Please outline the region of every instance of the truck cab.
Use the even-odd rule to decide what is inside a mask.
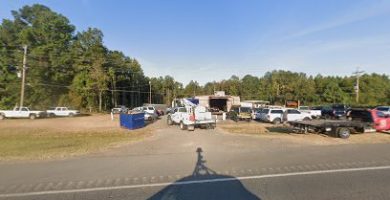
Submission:
[[[312,119],[311,114],[308,112],[303,112],[296,109],[288,109],[284,112],[283,117],[283,121],[307,121]]]
[[[386,131],[390,130],[390,116],[383,113],[382,111],[375,109],[369,110],[371,109],[352,109],[350,112],[350,119],[353,121],[359,121],[359,122],[367,124],[368,125],[364,128],[370,129],[374,129],[377,131]]]

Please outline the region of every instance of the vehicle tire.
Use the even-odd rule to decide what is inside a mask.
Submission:
[[[306,117],[302,120],[305,121],[309,121],[312,120],[308,117]]]
[[[173,126],[173,122],[170,116],[168,116],[167,119],[167,124],[171,126],[172,124]]]
[[[274,124],[280,124],[281,123],[281,119],[280,118],[276,118],[271,122]]]
[[[54,113],[50,113],[49,116],[50,118],[55,117],[55,114]]]
[[[249,122],[251,121],[251,118],[250,118],[245,121]]]
[[[34,114],[32,114],[28,117],[32,120],[34,120],[36,117],[36,115]]]
[[[69,116],[70,117],[74,117],[74,113],[69,113],[68,117]]]
[[[187,129],[189,131],[194,131],[195,127],[194,125],[190,125],[192,126],[188,126]]]
[[[181,130],[185,130],[187,128],[185,124],[182,122],[180,122],[180,128]]]
[[[350,132],[351,132],[349,128],[342,127],[337,129],[337,133],[338,137],[343,138],[341,139],[345,139],[349,138],[350,134]]]
[[[0,120],[4,120],[5,118],[6,117],[2,114],[0,114]]]

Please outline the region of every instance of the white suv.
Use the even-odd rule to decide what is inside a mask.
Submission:
[[[267,122],[271,122],[275,124],[278,124],[282,122],[283,117],[284,109],[267,109],[269,108],[265,109],[260,113],[260,120]]]

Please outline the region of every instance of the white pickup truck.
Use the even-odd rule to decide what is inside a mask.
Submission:
[[[72,117],[80,114],[81,113],[77,110],[71,110],[67,107],[53,107],[45,111],[49,117],[61,116],[65,116]]]
[[[308,121],[312,119],[312,118],[311,114],[307,112],[303,112],[296,109],[286,109],[283,114],[283,120],[284,122],[299,121]]]
[[[299,106],[298,109],[301,112],[308,113],[310,114],[312,118],[320,118],[322,115],[322,107],[315,107],[303,106]]]
[[[38,117],[43,117],[46,115],[44,111],[33,111],[31,110],[27,107],[16,107],[12,110],[0,110],[0,120],[2,120],[6,118],[27,118],[34,119]]]
[[[205,107],[199,106],[187,106],[183,107],[177,107],[172,110],[168,115],[167,120],[168,125],[179,124],[181,129],[183,130],[188,129],[186,130],[192,131],[194,130],[196,126],[205,126],[209,128],[215,128],[216,126],[216,120],[212,118],[211,112],[208,112]]]

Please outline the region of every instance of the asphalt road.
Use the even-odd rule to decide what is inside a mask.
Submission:
[[[390,199],[390,144],[353,145],[341,145],[323,146],[292,143],[283,140],[269,139],[253,136],[235,135],[222,133],[217,130],[195,130],[194,132],[180,131],[178,127],[162,127],[151,137],[141,142],[107,152],[65,160],[33,162],[0,163],[0,199],[7,199]]]

